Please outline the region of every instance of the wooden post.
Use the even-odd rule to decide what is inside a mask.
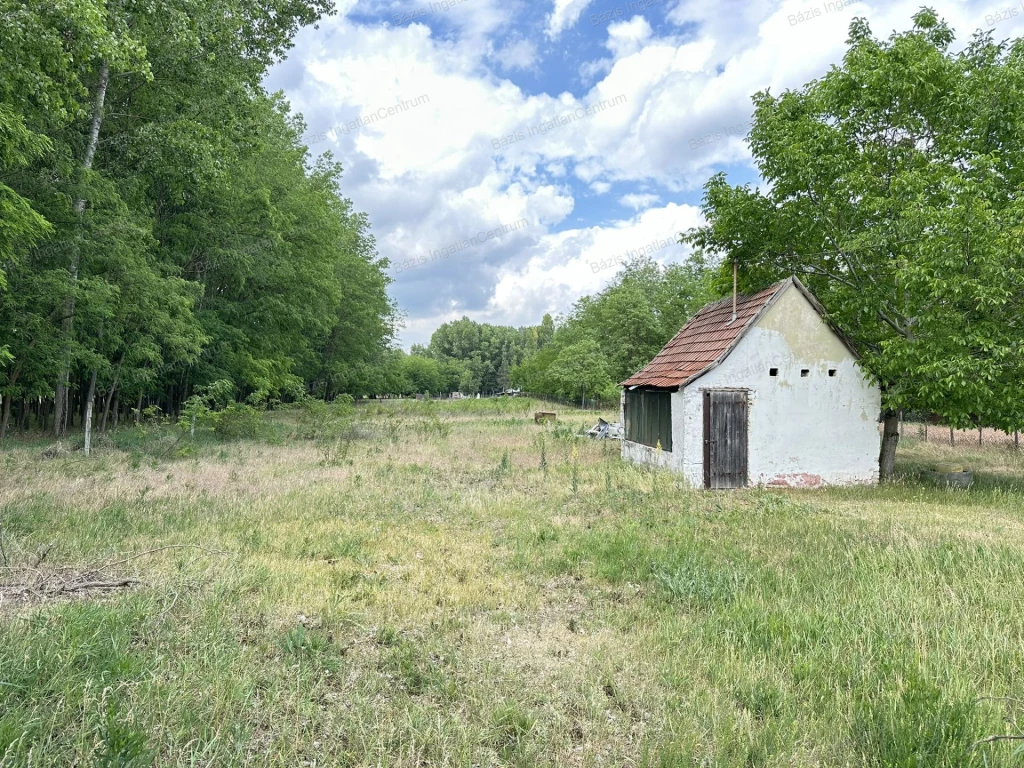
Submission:
[[[983,426],[979,424],[979,446],[983,445]]]
[[[1014,433],[1014,441],[1015,449],[1019,449],[1019,430],[1015,430]]]
[[[950,426],[950,446],[955,446],[954,430],[952,426]]]

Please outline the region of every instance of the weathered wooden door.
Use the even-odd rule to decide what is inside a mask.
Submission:
[[[747,391],[712,391],[704,391],[704,483],[706,488],[715,489],[741,488],[747,486],[748,460]]]

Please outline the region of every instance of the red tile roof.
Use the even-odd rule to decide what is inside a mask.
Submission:
[[[639,372],[621,384],[627,387],[640,386],[674,388],[687,384],[721,362],[747,329],[785,287],[798,282],[790,278],[750,296],[738,296],[736,308],[736,321],[732,320],[733,305],[731,296],[705,306],[694,315],[671,341]]]

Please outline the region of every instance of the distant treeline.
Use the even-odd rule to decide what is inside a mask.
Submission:
[[[555,319],[546,314],[540,325],[517,328],[479,324],[466,318],[440,326],[427,347],[413,347],[411,355],[401,355],[397,368],[404,372],[408,392],[497,392],[514,386],[534,394],[562,398],[615,400],[618,396],[617,384],[645,365],[680,328],[712,295],[710,288],[712,274],[699,260],[662,267],[648,258],[631,260],[604,291],[580,299],[566,316]]]
[[[238,399],[259,402],[308,394],[330,398],[341,392],[385,392],[397,311],[387,295],[386,262],[378,257],[366,218],[339,194],[341,168],[328,158],[312,161],[300,138],[306,129],[280,96],[267,94],[260,85],[269,66],[285,54],[297,29],[330,12],[330,0],[226,0],[216,3],[156,0],[144,4],[101,0],[0,0],[0,323],[0,396],[3,402],[1,436],[15,423],[41,425],[60,434],[82,419],[90,402],[99,426],[132,409],[155,407],[173,416],[192,394],[217,382],[230,382]]]

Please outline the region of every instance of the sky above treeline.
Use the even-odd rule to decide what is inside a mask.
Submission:
[[[877,36],[908,28],[923,0],[714,0],[400,0],[339,0],[336,15],[300,33],[288,59],[271,70],[266,86],[283,92],[308,125],[306,141],[314,155],[329,151],[345,167],[344,193],[369,215],[379,252],[391,260],[392,294],[406,315],[401,344],[426,343],[439,324],[466,315],[480,322],[515,325],[536,324],[545,312],[565,312],[578,297],[600,290],[632,254],[645,253],[663,263],[686,260],[688,251],[676,242],[678,233],[700,223],[701,187],[710,175],[723,170],[732,183],[760,182],[743,139],[751,116],[751,94],[768,87],[774,93],[803,85],[842,60],[850,20],[865,16]],[[993,29],[997,40],[1024,35],[1024,0],[1009,3],[945,0],[931,5],[955,28],[960,48],[977,29]]]

